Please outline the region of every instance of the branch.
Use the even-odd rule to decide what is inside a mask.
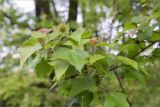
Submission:
[[[122,66],[122,64],[118,65],[110,69],[109,70],[109,71],[113,71]]]
[[[113,71],[119,83],[121,89],[123,93],[126,93],[124,88],[122,84],[122,82],[118,74],[114,69]]]
[[[146,50],[155,44],[157,42],[154,42],[150,44],[136,53],[132,58],[134,58],[144,51]]]
[[[34,86],[40,88],[49,88],[50,86],[43,82],[34,82],[36,83],[31,83],[30,86]]]

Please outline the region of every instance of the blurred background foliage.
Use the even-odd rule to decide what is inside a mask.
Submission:
[[[147,43],[139,43],[139,41],[152,40],[156,40],[160,39],[159,33],[160,11],[160,0],[118,0],[118,2],[114,2],[117,0],[34,0],[35,6],[35,11],[30,13],[24,13],[16,8],[14,3],[10,0],[0,0],[0,107],[64,107],[66,99],[59,94],[56,90],[49,90],[52,85],[52,81],[46,78],[38,79],[30,68],[27,67],[23,68],[22,72],[19,71],[19,59],[18,48],[21,46],[22,42],[28,38],[31,32],[37,30],[41,28],[49,28],[56,25],[60,23],[69,23],[72,30],[74,30],[79,27],[85,27],[89,31],[93,32],[93,36],[99,37],[107,41],[111,34],[113,39],[117,40],[116,38],[127,30],[129,31],[129,35],[124,35],[127,36],[124,44],[120,45],[121,50],[120,51],[121,54],[127,54],[129,58],[137,51],[141,48],[145,47]],[[146,59],[138,57],[136,60],[141,60],[142,63],[148,63],[147,66],[148,76],[133,74],[129,72],[125,76],[126,81],[125,86],[128,87],[128,92],[136,96],[131,96],[131,99],[133,99],[133,107],[160,107],[160,85],[159,81],[160,73],[160,52],[159,48],[155,49],[154,47],[159,47],[159,42],[149,49],[146,53],[150,53],[150,51],[154,51],[151,55],[145,56],[148,58]],[[106,89],[106,93],[108,89],[116,89],[118,88],[116,80],[114,78],[110,73],[106,79],[105,83],[102,83],[102,87]],[[130,38],[130,35],[134,37],[135,31],[131,30],[135,28],[136,24],[141,24],[138,34],[139,36],[135,38]],[[123,73],[123,67],[122,69],[118,69],[119,73]],[[154,34],[153,30],[157,29],[158,34]],[[135,78],[129,75],[138,75]],[[111,25],[113,20],[114,18],[114,23],[112,27]],[[101,107],[100,103],[97,107]],[[134,21],[134,24],[129,23]],[[120,47],[115,46],[116,49]]]

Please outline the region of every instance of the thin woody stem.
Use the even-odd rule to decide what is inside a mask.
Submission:
[[[118,81],[122,92],[125,93],[126,93],[126,91],[120,78],[118,74],[114,69],[113,71]],[[130,102],[128,98],[127,97],[127,101],[130,106],[131,107],[132,107],[132,103]]]

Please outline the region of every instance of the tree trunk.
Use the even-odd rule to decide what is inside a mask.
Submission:
[[[68,21],[70,24],[71,29],[73,32],[76,28],[75,27],[77,18],[78,8],[78,1],[76,0],[69,0],[69,16]]]
[[[41,19],[41,15],[44,14],[47,16],[47,20],[48,19],[52,18],[52,15],[50,9],[50,0],[35,0],[35,5],[36,9],[35,13],[36,11],[36,16],[39,22]]]
[[[54,12],[56,19],[58,16],[58,12],[57,12],[54,0],[50,0],[52,1],[52,4]]]
[[[69,0],[69,16],[68,21],[76,21],[77,20],[77,16],[78,6],[78,1],[76,0]]]

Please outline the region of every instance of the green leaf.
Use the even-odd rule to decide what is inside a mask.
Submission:
[[[60,47],[58,48],[57,48],[51,57],[50,60],[57,60],[58,59],[67,60],[68,53],[69,53],[71,49],[64,47]]]
[[[53,66],[55,70],[55,75],[57,80],[59,80],[63,75],[65,73],[69,66],[69,63],[65,61],[61,60],[55,60],[57,61],[53,61],[49,63],[49,64]]]
[[[48,75],[53,69],[53,67],[46,62],[47,61],[41,60],[36,66],[35,68],[37,76],[40,77],[44,77]]]
[[[122,62],[126,64],[131,66],[138,71],[138,67],[137,62],[133,60],[126,57],[120,56],[119,56],[116,58],[122,61]]]
[[[96,82],[94,77],[88,76],[81,76],[83,77],[78,77],[74,79],[71,80],[71,86],[72,84],[69,96],[71,97],[75,96],[80,93],[86,90],[92,90],[96,88]]]
[[[34,38],[30,38],[24,42],[23,45],[24,46],[32,46],[38,43],[39,40]]]
[[[38,31],[34,31],[31,33],[31,37],[36,38],[41,38],[45,37],[46,34],[42,34],[42,33]]]
[[[70,64],[74,66],[75,66],[76,69],[80,72],[81,72],[81,70],[86,62],[87,62],[87,58],[89,57],[89,54],[86,52],[80,49],[73,49],[73,51],[72,49],[68,55],[67,59]]]
[[[127,82],[133,81],[137,81],[138,80],[143,86],[145,83],[145,76],[142,74],[138,72],[134,72],[136,71],[133,69],[127,68],[124,76],[125,76],[125,81],[129,81]]]
[[[79,44],[76,42],[72,40],[69,40],[65,42],[64,41],[63,45],[72,46],[72,48],[79,48]]]
[[[129,105],[127,101],[127,96],[126,95],[119,92],[115,92],[110,94],[106,97],[105,101],[105,105],[104,103],[105,107],[116,107],[114,106],[119,107],[129,107]]]
[[[52,49],[56,46],[57,42],[56,41],[52,41],[50,42],[45,45],[44,46],[45,50],[46,49],[52,48]]]
[[[71,34],[70,38],[75,41],[79,43],[80,45],[81,37],[81,36],[84,31],[84,29],[79,29],[77,30]]]
[[[88,106],[92,101],[94,96],[92,92],[87,92],[89,91],[85,92],[84,91],[82,98],[82,103],[83,107],[88,107]]]
[[[105,100],[104,105],[104,107],[116,107],[117,104],[114,98],[110,95],[108,95]]]
[[[92,37],[92,33],[89,31],[84,31],[81,36],[83,38],[88,38]]]
[[[147,71],[148,70],[146,70],[144,65],[139,63],[138,66],[139,71],[143,73],[144,75],[148,76],[149,75]],[[148,60],[148,62],[149,62],[149,61]]]
[[[81,39],[81,40],[80,44],[83,45],[89,42],[90,39]]]
[[[126,56],[131,57],[137,53],[137,51],[141,50],[140,49],[139,45],[138,45],[134,43],[127,43],[129,44],[124,44],[120,46],[120,52],[124,54]]]
[[[136,16],[132,18],[131,21],[133,23],[140,23],[144,22],[145,18],[146,17],[140,16]]]
[[[20,69],[21,69],[23,65],[30,56],[35,52],[42,48],[40,44],[38,43],[32,46],[21,47],[19,50],[20,52]]]
[[[137,33],[138,37],[137,36],[138,40],[143,41],[143,40],[147,40],[152,37],[153,33],[153,28],[149,26],[146,26],[139,29],[141,30]]]
[[[150,39],[150,41],[160,41],[160,37],[159,33],[155,32],[153,32],[153,34]]]
[[[72,48],[83,48],[83,45],[89,42],[89,39],[81,39],[80,43],[79,45],[76,41],[72,40],[69,40],[63,43],[62,45],[72,46]]]
[[[94,64],[94,66],[96,70],[96,72],[103,74],[105,74],[107,72],[105,68],[101,63],[98,62]]]
[[[35,56],[37,57],[32,58],[31,56],[28,60],[28,65],[30,68],[34,68],[39,62],[41,59],[41,57],[39,53]]]
[[[47,43],[51,41],[52,40],[53,40],[58,37],[63,33],[60,32],[55,32],[51,33],[47,35],[46,36],[46,41]]]
[[[104,59],[105,57],[99,54],[96,54],[89,57],[89,62],[91,65],[97,61],[101,59]]]
[[[96,44],[96,46],[112,46],[110,44],[103,42],[101,43]]]
[[[71,65],[73,65],[78,71],[82,71],[80,70],[82,69],[84,65],[87,61],[88,55],[89,57],[88,53],[80,49],[72,49],[72,50],[68,48],[62,47],[60,47],[60,49],[59,47],[51,57],[50,60],[55,60],[60,59],[68,61]]]
[[[160,48],[156,48],[153,52],[153,54],[152,52],[153,56],[158,57],[160,57]]]
[[[36,65],[40,62],[42,58],[47,58],[47,55],[48,51],[46,50],[40,50],[40,52],[39,50],[37,54],[36,52],[36,57],[34,54],[34,57],[29,57],[27,61],[28,66],[31,68],[35,68]]]

